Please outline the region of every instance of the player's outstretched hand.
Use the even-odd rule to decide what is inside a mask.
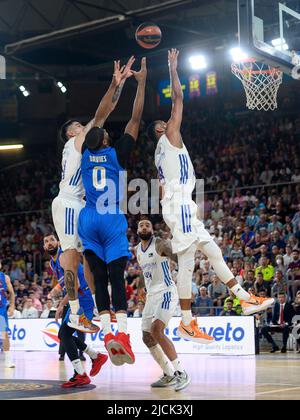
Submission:
[[[141,63],[141,68],[139,72],[132,71],[132,73],[136,79],[139,83],[145,81],[147,77],[147,62],[145,57],[143,57]]]
[[[172,49],[168,51],[168,63],[171,70],[176,70],[177,68],[179,52],[177,49]]]
[[[127,63],[125,67],[125,65],[121,67],[120,66],[120,60],[116,61],[114,61],[114,69],[113,80],[116,86],[118,86],[124,81],[132,76],[132,72],[131,68],[135,61],[135,57],[133,56],[132,56]]]

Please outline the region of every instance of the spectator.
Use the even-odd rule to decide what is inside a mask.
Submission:
[[[287,294],[287,286],[284,280],[283,274],[282,272],[278,270],[275,274],[274,283],[272,286],[271,291],[271,297],[274,298],[278,298],[278,295],[281,293]]]
[[[208,289],[208,288],[211,283],[209,276],[209,273],[208,272],[205,272],[202,274],[202,278],[201,287],[205,287],[206,289],[207,291]]]
[[[233,307],[233,301],[230,299],[228,299],[227,302],[226,309],[224,308],[220,314],[220,316],[237,316],[237,314]]]
[[[232,309],[235,313],[235,315],[241,315],[242,313],[242,309],[240,300],[230,291],[229,295],[230,296],[226,298],[224,302],[224,308],[222,308],[226,311],[228,308],[228,301],[232,301]]]
[[[56,309],[53,305],[52,299],[47,299],[46,304],[44,310],[41,315],[40,318],[42,319],[55,318],[55,314],[57,307]]]
[[[139,301],[138,304],[137,308],[134,312],[133,317],[136,318],[142,318],[143,312],[144,311],[145,303],[143,301]]]
[[[292,250],[291,245],[290,247],[289,245],[285,247],[285,253],[283,257],[284,263],[284,265],[287,269],[289,264],[292,260]]]
[[[295,314],[293,306],[286,300],[286,296],[284,293],[280,293],[278,297],[278,301],[274,306],[272,322],[273,326],[266,326],[262,328],[262,334],[266,339],[272,346],[271,354],[279,350],[279,348],[272,337],[270,333],[273,332],[281,332],[283,335],[283,346],[281,350],[282,354],[287,352],[287,344],[292,323],[292,320]]]
[[[258,273],[262,273],[264,281],[267,282],[269,282],[273,280],[274,276],[274,271],[275,273],[274,267],[270,264],[268,264],[268,259],[265,257],[261,257],[259,263],[261,264],[256,268],[255,273],[256,276]]]
[[[227,288],[220,280],[215,274],[212,279],[212,283],[208,288],[208,295],[213,302],[213,305],[219,307],[223,306],[223,302],[225,299],[227,295]]]
[[[32,299],[28,298],[27,298],[24,304],[23,310],[22,313],[22,318],[27,319],[32,319],[39,318],[39,313],[35,307],[33,305]]]
[[[255,274],[253,270],[247,270],[246,273],[243,285],[242,285],[245,290],[247,291],[251,288],[254,288],[255,282]]]
[[[245,250],[244,263],[246,263],[255,264],[256,260],[253,254],[253,251],[251,247],[246,247]]]
[[[292,252],[292,261],[289,263],[287,272],[288,280],[288,286],[292,293],[292,300],[300,287],[300,265],[299,250],[295,248]]]
[[[266,291],[268,297],[269,296],[271,295],[270,285],[270,282],[268,282],[264,281],[263,275],[261,272],[257,272],[256,276],[256,280],[254,286],[255,294],[257,294],[257,295],[262,291]]]
[[[241,241],[242,241],[243,248],[248,247],[249,247],[254,243],[255,239],[255,235],[254,231],[251,230],[250,226],[246,225],[244,231],[244,232],[241,237]]]
[[[214,310],[213,306],[214,306],[212,299],[208,296],[207,292],[207,288],[202,286],[201,288],[200,286],[200,293],[196,299],[193,306],[193,312],[195,316],[205,316],[203,317],[209,316],[213,316],[214,314]]]

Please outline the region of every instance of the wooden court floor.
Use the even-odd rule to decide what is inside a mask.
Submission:
[[[252,400],[256,399],[283,400],[287,399],[300,400],[300,355],[295,353],[270,355],[266,353],[255,357],[241,357],[190,355],[181,355],[182,362],[192,378],[192,383],[187,389],[180,393],[175,393],[172,389],[154,390],[149,387],[150,383],[157,379],[160,373],[159,369],[149,355],[137,354],[136,364],[132,366],[114,367],[109,361],[100,373],[92,382],[97,386],[93,390],[70,395],[61,395],[50,397],[45,397],[41,399],[66,400],[75,399],[84,400],[88,399],[101,400],[174,400],[211,400],[215,399],[228,400],[243,399]],[[16,370],[4,369],[3,357],[0,353],[0,380],[48,380],[63,381],[72,376],[72,365],[67,361],[59,362],[56,353],[38,352],[14,352]],[[88,369],[90,364],[86,362]]]

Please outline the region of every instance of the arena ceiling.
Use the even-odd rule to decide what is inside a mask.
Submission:
[[[237,11],[236,0],[114,0],[0,0],[0,52],[5,55],[9,63],[19,66],[23,63],[27,71],[47,75],[59,73],[60,77],[69,79],[90,78],[111,68],[111,62],[116,58],[124,59],[132,54],[139,56],[146,53],[134,41],[135,28],[142,22],[153,21],[159,24],[163,32],[163,40],[159,48],[146,54],[153,56],[153,63],[160,61],[163,53],[172,46],[191,48],[195,46],[208,49],[224,48],[236,41],[237,23]]]

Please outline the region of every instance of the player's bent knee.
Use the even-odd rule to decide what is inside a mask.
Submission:
[[[154,322],[151,327],[151,335],[153,336],[155,340],[160,340],[160,339],[164,334],[164,328],[162,324],[158,324],[155,322]]]
[[[152,336],[150,332],[143,331],[143,341],[145,345],[149,348],[150,348],[154,347],[157,343],[156,342]]]

